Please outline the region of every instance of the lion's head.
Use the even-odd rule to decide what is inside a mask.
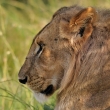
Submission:
[[[91,7],[84,9],[80,7],[76,6],[72,6],[74,7],[66,7],[62,8],[56,12],[53,16],[52,20],[36,35],[33,41],[28,54],[24,63],[20,70],[19,75],[19,80],[20,82],[28,85],[29,87],[33,92],[38,101],[42,102],[43,101],[49,96],[53,94],[57,89],[62,88],[62,89],[66,86],[71,82],[71,77],[73,77],[74,73],[72,75],[68,75],[66,74],[71,74],[72,69],[75,69],[72,67],[76,67],[77,62],[80,62],[78,58],[79,52],[79,51],[83,49],[84,45],[88,42],[88,40],[91,35],[93,30],[93,26],[97,16],[96,11],[92,8]]]

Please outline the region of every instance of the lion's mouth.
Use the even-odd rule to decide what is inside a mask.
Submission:
[[[54,89],[53,90],[53,85],[49,85],[45,90],[41,91],[41,93],[47,95],[51,95],[52,94]]]

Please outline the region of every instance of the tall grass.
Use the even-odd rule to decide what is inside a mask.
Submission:
[[[82,6],[96,6],[106,8],[104,7],[109,8],[110,1],[108,0],[58,0],[0,0],[0,110],[53,110],[53,109],[55,105],[55,95],[50,98],[47,103],[43,104],[40,104],[34,99],[32,94],[30,90],[25,86],[20,84],[17,79],[17,75],[20,68],[20,67],[24,61],[26,55],[29,49],[31,42],[33,38],[40,29],[50,20],[53,13],[58,9],[63,6],[69,6],[73,4],[77,4]]]

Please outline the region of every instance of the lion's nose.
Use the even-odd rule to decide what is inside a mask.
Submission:
[[[28,77],[27,79],[27,75],[25,78],[21,79],[19,79],[19,82],[23,84],[26,84]]]

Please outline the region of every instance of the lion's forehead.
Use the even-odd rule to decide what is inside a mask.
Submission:
[[[49,25],[44,28],[43,27],[43,31],[42,29],[41,32],[35,36],[37,37],[34,38],[34,42],[46,42],[44,43],[48,42],[46,43],[52,43],[49,41],[53,41],[53,40],[57,35],[58,37],[58,31],[57,26],[58,28],[57,24],[53,23],[55,22],[53,20],[52,22],[48,24]]]

